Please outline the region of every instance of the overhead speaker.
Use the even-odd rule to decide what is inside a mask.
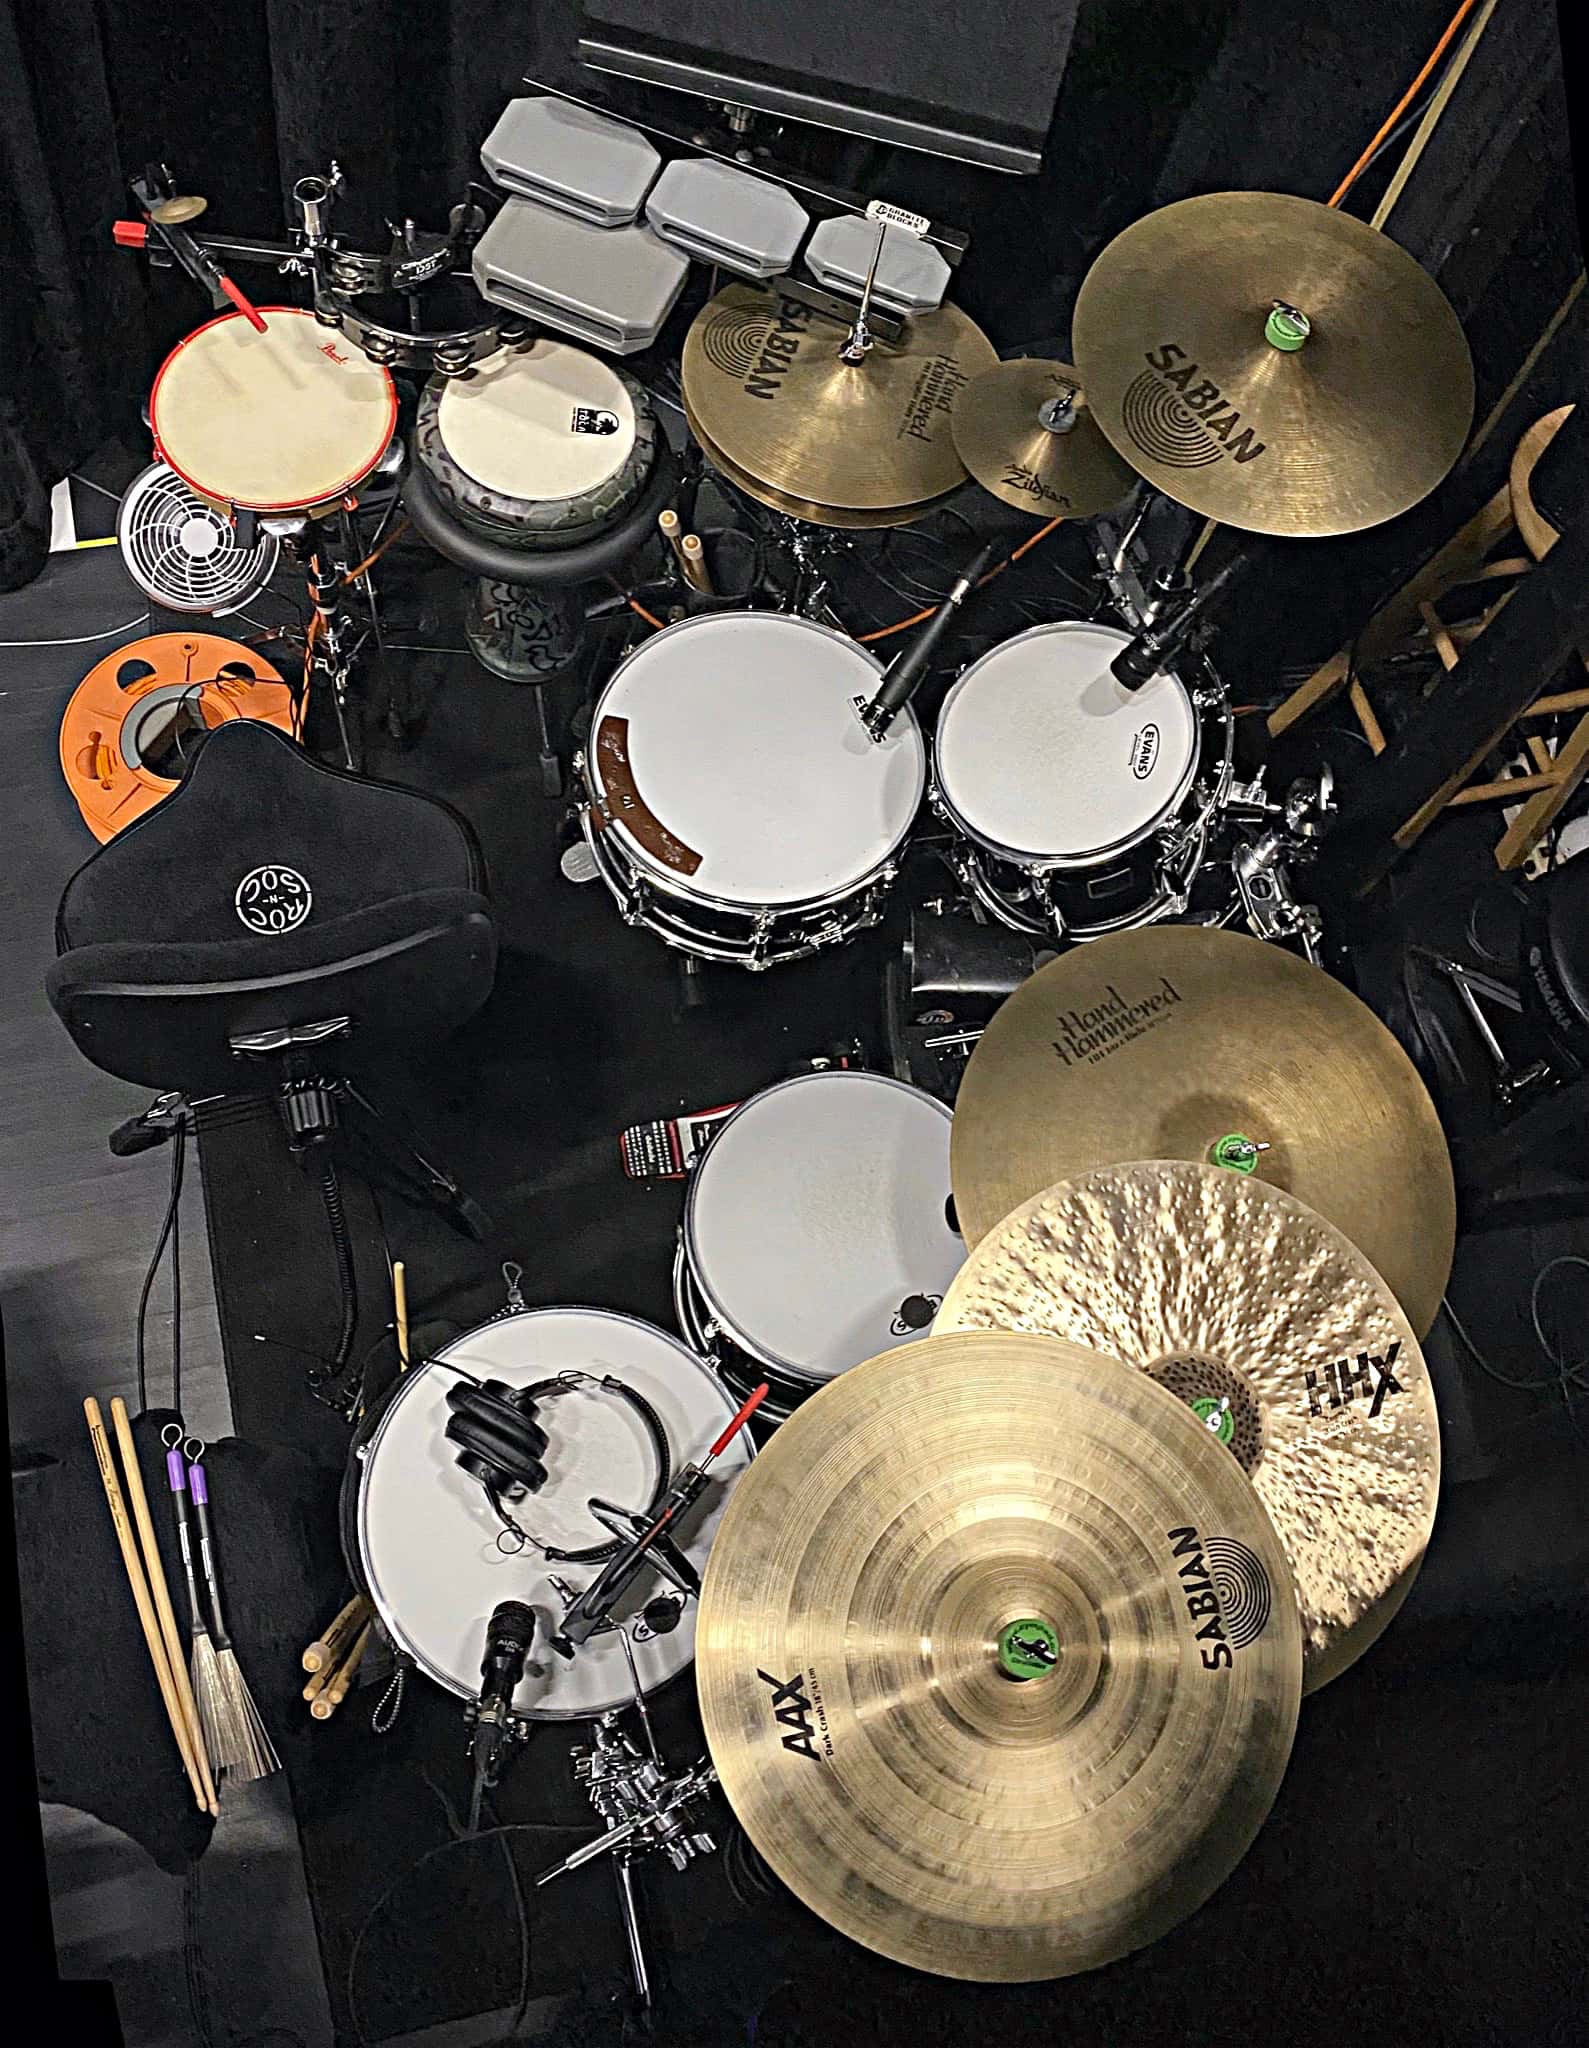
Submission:
[[[135,478],[122,497],[116,524],[123,563],[135,584],[152,603],[171,611],[222,616],[242,608],[262,590],[276,570],[279,540],[257,523],[252,543],[242,543],[232,523],[165,463],[155,463]]]

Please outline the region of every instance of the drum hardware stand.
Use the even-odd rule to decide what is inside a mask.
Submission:
[[[1240,838],[1232,850],[1231,863],[1248,925],[1256,937],[1272,943],[1298,938],[1310,963],[1321,966],[1322,921],[1317,907],[1298,900],[1289,874],[1293,863],[1310,858],[1334,807],[1332,772],[1326,764],[1316,780],[1300,779],[1291,786],[1283,802],[1277,803],[1263,791],[1261,774],[1245,785],[1233,784],[1226,800],[1227,810],[1238,818],[1243,811],[1271,821],[1256,838]]]
[[[1515,988],[1443,955],[1430,955],[1431,964],[1452,983],[1493,1064],[1496,1099],[1504,1110],[1510,1110],[1559,1078],[1546,1058],[1537,1058],[1521,1071],[1514,1068],[1481,1005],[1481,997],[1517,1016],[1523,1014],[1524,1005]]]
[[[536,1889],[600,1857],[611,1855],[639,2007],[649,2013],[653,2004],[652,1982],[640,1923],[634,1866],[643,1857],[660,1849],[681,1872],[696,1855],[715,1852],[715,1839],[699,1825],[698,1803],[716,1782],[716,1769],[705,1759],[686,1772],[669,1775],[658,1750],[625,1630],[620,1630],[645,1743],[643,1751],[619,1726],[620,1709],[599,1717],[590,1744],[573,1748],[573,1771],[607,1830],[534,1879]]]

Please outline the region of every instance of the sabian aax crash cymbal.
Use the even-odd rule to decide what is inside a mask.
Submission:
[[[1278,947],[1218,928],[1160,925],[1104,937],[1052,960],[999,1007],[968,1063],[956,1100],[950,1163],[955,1203],[967,1244],[973,1244],[1019,1203],[1058,1181],[1116,1161],[1223,1158],[1296,1195],[1345,1233],[1389,1283],[1419,1338],[1433,1323],[1451,1268],[1455,1237],[1455,1195],[1449,1153],[1435,1109],[1411,1061],[1378,1017],[1330,975]]]
[[[1251,1480],[1288,1554],[1300,1604],[1308,1692],[1340,1674],[1379,1636],[1411,1588],[1434,1522],[1440,1467],[1438,1420],[1429,1376],[1412,1330],[1379,1275],[1343,1236],[1301,1203],[1256,1179],[1183,1161],[1150,1161],[1105,1169],[1062,1183],[1021,1206],[979,1244],[950,1286],[934,1330],[1022,1330],[1055,1334],[1132,1364],[1178,1397]]]
[[[758,483],[813,505],[860,511],[898,509],[941,496],[966,481],[949,426],[951,406],[970,379],[997,360],[992,345],[970,319],[952,304],[908,320],[899,343],[876,341],[860,363],[845,362],[839,352],[849,332],[846,326],[761,286],[736,282],[709,300],[689,329],[682,354],[681,385],[691,415],[729,462]]]
[[[737,1485],[708,1560],[696,1633],[697,1684],[706,1735],[725,1794],[762,1858],[804,1903],[850,1937],[895,1960],[949,1977],[1020,1983],[1103,1965],[1158,1937],[1207,1898],[1239,1860],[1272,1804],[1292,1744],[1302,1677],[1295,1594],[1277,1537],[1239,1467],[1187,1409],[1140,1373],[1051,1338],[995,1333],[926,1338],[841,1374],[783,1424]]]
[[[1294,537],[1342,534],[1372,526],[1407,510],[1441,482],[1461,452],[1473,415],[1472,359],[1456,315],[1434,279],[1396,243],[1358,219],[1301,197],[1229,191],[1182,200],[1136,221],[1102,250],[1083,281],[1073,313],[1073,347],[1098,424],[1122,455],[1156,487],[1199,513],[1249,531]]]
[[[954,444],[962,462],[979,484],[1004,503],[1044,518],[1088,516],[1116,505],[1140,479],[1102,434],[1087,402],[1078,371],[1063,362],[1024,358],[1000,363],[976,377],[956,400],[951,416]]]

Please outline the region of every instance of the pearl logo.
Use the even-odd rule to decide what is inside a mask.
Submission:
[[[253,868],[239,883],[233,901],[240,922],[253,934],[278,935],[293,931],[305,923],[312,906],[312,892],[306,878],[294,868],[272,863]]]

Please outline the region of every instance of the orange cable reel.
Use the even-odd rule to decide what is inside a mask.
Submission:
[[[236,717],[255,719],[294,736],[293,697],[278,671],[250,647],[209,633],[167,633],[125,643],[94,666],[77,686],[65,710],[60,733],[60,760],[64,778],[92,834],[104,844],[175,789],[184,771],[184,741]]]

